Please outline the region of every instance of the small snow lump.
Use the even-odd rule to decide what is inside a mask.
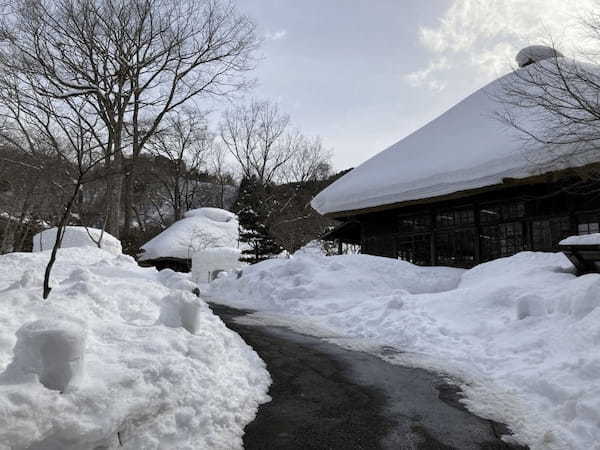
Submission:
[[[539,45],[533,45],[524,48],[517,53],[516,57],[516,61],[519,67],[522,68],[534,63],[548,59],[556,57],[563,57],[563,55],[559,52],[553,48],[547,46]]]

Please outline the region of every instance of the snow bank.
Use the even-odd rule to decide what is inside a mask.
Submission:
[[[310,323],[349,337],[365,339],[372,344],[391,346],[405,353],[395,356],[397,362],[421,365],[459,376],[463,380],[469,408],[482,415],[507,423],[519,441],[529,444],[532,449],[594,449],[600,440],[600,275],[596,274],[574,277],[572,266],[563,255],[527,252],[481,265],[467,271],[439,268],[422,268],[400,261],[363,255],[325,257],[301,251],[288,260],[271,260],[246,268],[241,278],[229,277],[218,280],[211,285],[211,295],[228,304],[259,309],[264,318],[274,314],[286,315],[288,323]]]
[[[253,350],[211,313],[205,302],[191,294],[192,285],[186,277],[168,270],[162,272],[138,267],[132,258],[92,248],[68,248],[60,250],[53,277],[53,290],[47,302],[41,299],[43,269],[50,252],[9,254],[0,257],[0,449],[34,448],[45,449],[140,448],[215,449],[241,449],[244,426],[254,418],[258,404],[268,400],[267,391],[270,380],[264,364]]]
[[[593,233],[591,234],[570,236],[560,241],[559,245],[600,245],[600,233]]]
[[[65,230],[61,247],[63,248],[78,247],[93,247],[98,248],[97,243],[102,235],[101,248],[109,252],[118,255],[122,253],[121,243],[118,239],[106,232],[95,228],[75,226],[67,226]],[[57,228],[51,228],[36,234],[33,238],[33,251],[37,252],[52,249],[56,239]]]
[[[309,314],[326,314],[335,310],[347,311],[366,304],[378,304],[381,297],[387,297],[391,294],[413,294],[444,291],[455,288],[459,282],[463,270],[443,267],[419,267],[403,261],[366,255],[350,255],[326,257],[317,250],[310,249],[297,252],[289,259],[272,259],[244,268],[241,278],[227,277],[212,284],[211,295],[223,298],[237,306]]]
[[[141,247],[143,252],[139,255],[139,261],[168,257],[175,258],[190,259],[196,251],[211,247],[237,247],[238,241],[238,221],[235,214],[218,208],[201,208],[186,212],[183,219],[179,220]]]
[[[212,280],[218,270],[226,272],[239,269],[241,265],[239,260],[241,252],[238,248],[219,247],[214,248],[208,248],[195,252],[192,258],[192,277],[196,283],[206,283]]]

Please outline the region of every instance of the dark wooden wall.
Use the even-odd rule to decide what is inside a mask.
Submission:
[[[420,265],[443,265],[461,267],[471,267],[478,263],[514,254],[524,250],[545,251],[556,251],[558,242],[566,236],[580,233],[597,232],[600,221],[600,197],[590,188],[589,192],[581,191],[577,194],[556,184],[541,184],[526,186],[518,185],[461,199],[400,208],[352,217],[361,224],[361,244],[363,253],[404,259]]]

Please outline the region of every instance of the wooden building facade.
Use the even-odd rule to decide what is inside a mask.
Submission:
[[[564,187],[570,180],[550,180],[553,176],[549,175],[530,183],[520,180],[469,192],[457,193],[439,198],[433,198],[348,213],[335,214],[336,218],[343,221],[342,226],[326,235],[326,239],[355,243],[360,242],[362,253],[402,259],[420,265],[441,265],[467,268],[486,261],[515,254],[522,251],[557,251],[559,242],[569,235],[599,233],[600,213],[600,193],[574,194]]]

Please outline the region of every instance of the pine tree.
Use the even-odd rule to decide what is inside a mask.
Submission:
[[[234,210],[238,215],[240,231],[239,234],[240,241],[246,244],[247,248],[242,251],[242,255],[239,261],[247,262],[252,264],[266,260],[280,253],[282,249],[273,239],[268,228],[269,209],[267,199],[269,190],[268,186],[264,186],[254,177],[250,178],[246,177],[241,181],[239,196],[234,206]]]

